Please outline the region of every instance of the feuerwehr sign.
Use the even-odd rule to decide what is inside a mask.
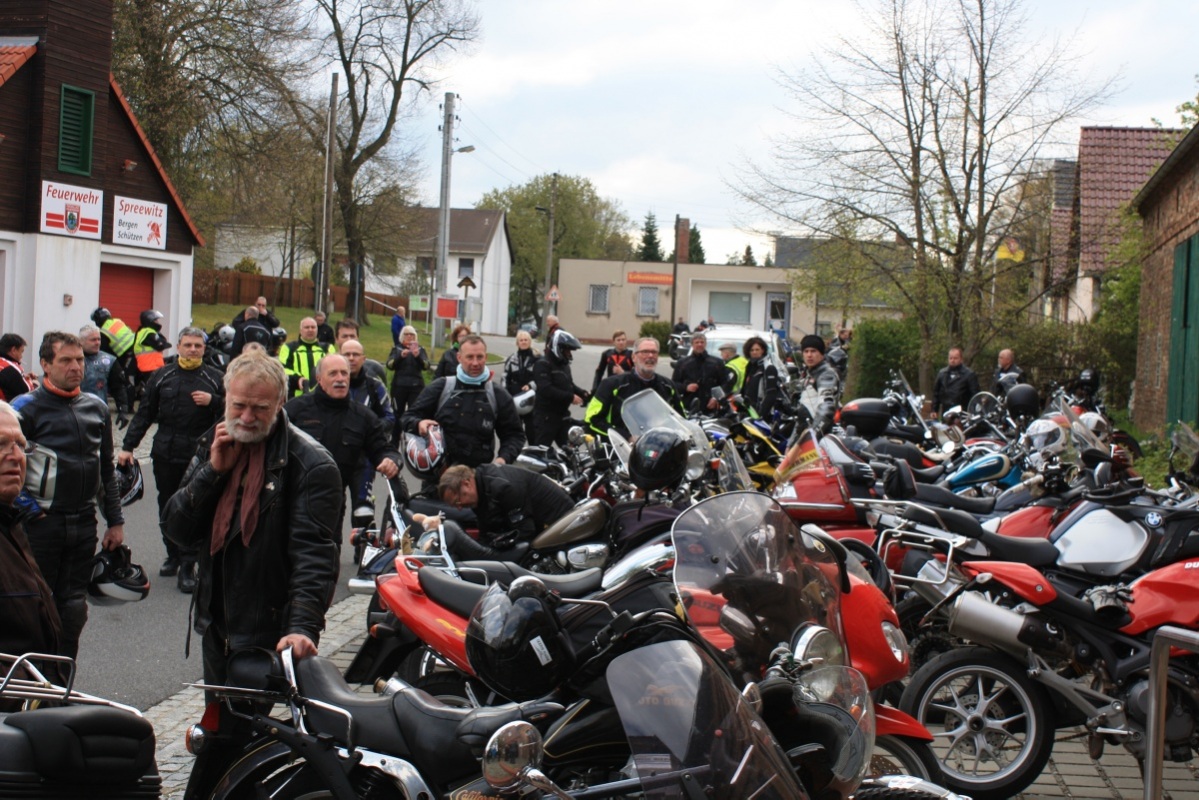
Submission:
[[[164,204],[119,196],[114,197],[114,216],[113,243],[164,250],[166,239],[167,206]]]
[[[103,191],[49,181],[43,181],[42,206],[40,232],[58,234],[97,240],[101,239],[101,222],[103,203]]]

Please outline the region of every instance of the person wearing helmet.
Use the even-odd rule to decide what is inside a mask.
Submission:
[[[434,379],[421,393],[402,418],[401,427],[409,435],[426,436],[431,426],[439,426],[445,438],[445,461],[447,465],[462,464],[473,467],[493,461],[497,463],[513,463],[525,444],[523,428],[511,396],[503,386],[496,386],[486,365],[487,347],[483,338],[468,334],[459,346],[456,374],[451,377]],[[426,491],[436,491],[435,482],[425,486]],[[499,441],[498,454],[495,446],[497,436]]]
[[[554,481],[542,475],[516,466],[487,464],[472,468],[461,465],[449,467],[442,475],[438,484],[439,495],[443,501],[458,508],[473,508],[479,525],[480,544],[498,551],[508,550],[517,543],[530,541],[546,528],[570,512],[575,503],[568,493]],[[457,555],[456,550],[468,558],[487,557],[480,553],[471,553],[466,542],[457,547],[451,546],[451,553]]]
[[[585,413],[585,422],[595,432],[605,436],[611,428],[627,437],[629,433],[621,417],[621,408],[625,399],[646,389],[651,389],[682,415],[687,416],[674,382],[656,373],[660,347],[658,340],[652,337],[640,337],[633,346],[634,370],[604,380],[592,396]]]
[[[199,439],[198,450],[179,489],[169,500],[161,521],[166,535],[182,549],[198,548],[199,560],[194,606],[194,629],[202,638],[203,676],[207,684],[225,684],[230,653],[249,648],[291,649],[299,660],[314,654],[336,584],[339,553],[334,525],[338,517],[342,484],[336,463],[324,448],[290,423],[282,408],[287,398],[287,376],[280,362],[264,353],[250,352],[232,361],[224,377],[225,418]]]
[[[170,342],[160,333],[164,316],[157,310],[149,309],[140,313],[140,326],[134,341],[133,352],[138,374],[138,379],[144,383],[152,373],[161,368],[165,362],[163,354],[170,346]]]
[[[57,458],[53,495],[40,498],[43,514],[26,522],[30,543],[39,567],[53,592],[64,630],[57,653],[73,658],[78,654],[78,642],[88,616],[86,598],[98,537],[96,510],[98,502],[108,526],[101,544],[104,549],[116,548],[124,542],[124,523],[114,465],[112,433],[108,405],[93,395],[81,392],[85,361],[82,346],[76,335],[60,331],[46,333],[39,349],[39,360],[45,378],[41,387],[17,398],[12,407],[21,415],[21,427],[25,437],[54,452]]]
[[[516,350],[505,359],[503,370],[505,387],[514,400],[528,392],[534,390],[533,371],[539,357],[538,353],[533,347],[533,338],[530,332],[522,330],[517,332],[515,338]],[[523,412],[521,418],[527,441],[531,443],[535,439],[534,419],[531,413]],[[521,406],[518,401],[518,412]]]
[[[36,388],[37,384],[32,374],[25,371],[21,363],[28,342],[16,333],[7,333],[0,337],[0,399],[9,401]]]
[[[1071,388],[1076,404],[1089,412],[1102,412],[1099,396],[1100,382],[1100,372],[1095,368],[1088,367],[1080,371],[1079,375],[1072,383]]]
[[[95,325],[85,325],[80,329],[79,337],[82,344],[85,358],[84,378],[81,387],[82,391],[95,395],[107,404],[110,392],[117,405],[116,425],[120,430],[128,426],[131,409],[128,393],[127,379],[119,360],[113,354],[102,352],[102,334]]]
[[[593,380],[592,393],[596,390],[601,382],[607,377],[623,374],[634,369],[633,364],[632,354],[628,347],[628,339],[624,330],[616,330],[613,335],[613,347],[606,349],[601,355]]]
[[[100,307],[95,310],[91,316],[92,321],[101,331],[103,337],[102,350],[122,359],[132,359],[132,351],[135,339],[135,332],[121,320],[113,317],[108,308]],[[122,367],[129,373],[131,364],[123,362]]]
[[[235,334],[230,351],[231,358],[235,358],[243,352],[247,344],[254,343],[261,345],[265,350],[269,351],[272,340],[271,331],[260,318],[258,307],[250,306],[243,312],[241,325],[234,324]]]
[[[574,384],[571,369],[572,353],[582,347],[579,340],[563,328],[558,328],[551,337],[543,358],[534,363],[533,380],[537,387],[532,414],[533,418],[534,444],[548,446],[556,443],[563,448],[567,445],[566,436],[570,419],[569,414],[571,405],[581,406],[590,395],[587,391]]]
[[[977,375],[963,363],[963,353],[961,347],[951,347],[948,351],[947,366],[938,372],[934,386],[932,411],[937,417],[955,406],[966,407],[972,397],[980,391]]]
[[[237,331],[230,325],[223,325],[218,328],[213,335],[208,337],[206,344],[204,358],[205,364],[223,373],[231,359],[232,345]]]
[[[691,338],[691,353],[678,362],[673,374],[672,379],[681,395],[684,406],[694,413],[715,409],[718,402],[710,396],[712,389],[723,385],[726,380],[724,364],[721,359],[707,352],[707,338],[705,333],[694,333]]]
[[[333,345],[325,345],[318,340],[318,326],[314,317],[305,317],[300,322],[300,336],[298,342],[283,344],[278,351],[278,357],[289,377],[290,396],[298,396],[313,389],[315,385],[316,367],[321,359],[335,351]]]
[[[1024,370],[1015,363],[1014,354],[1011,349],[1004,349],[999,352],[997,359],[997,366],[994,376],[992,391],[996,396],[1002,398],[1010,388],[1016,385],[1028,383]]]
[[[0,652],[21,654],[31,652],[58,653],[61,624],[52,593],[38,567],[21,522],[21,512],[14,504],[23,487],[26,473],[26,448],[30,447],[16,414],[8,403],[0,401],[0,617],[4,622],[0,627]],[[55,672],[56,663],[38,663],[39,669],[50,669],[49,677]]]
[[[180,331],[176,347],[178,358],[155,373],[147,383],[142,400],[126,433],[117,458],[119,464],[127,465],[135,461],[134,452],[152,425],[158,424],[150,454],[157,491],[158,510],[160,518],[170,498],[179,487],[195,451],[195,442],[221,418],[224,408],[223,376],[218,370],[204,363],[205,342],[198,327],[186,327]],[[190,594],[195,588],[196,552],[182,550],[163,534],[167,556],[159,571],[162,577],[176,577],[179,591]]]

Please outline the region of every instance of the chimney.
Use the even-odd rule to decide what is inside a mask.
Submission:
[[[677,255],[677,262],[681,264],[690,263],[689,243],[690,237],[690,224],[689,219],[683,218],[677,218],[675,234],[675,251]]]

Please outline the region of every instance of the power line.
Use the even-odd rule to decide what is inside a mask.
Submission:
[[[518,173],[527,177],[532,177],[529,173],[513,164],[502,156],[485,142],[484,137],[480,136],[467,125],[462,122],[461,129],[471,134],[472,141],[477,141],[477,146],[485,150]]]
[[[478,113],[473,111],[473,107],[463,102],[462,105],[468,107],[476,120],[494,136],[496,140],[505,146],[513,153],[533,167],[537,173],[543,173],[548,171],[538,163],[529,158],[512,146],[490,126],[487,123]],[[525,170],[518,170],[523,174]]]

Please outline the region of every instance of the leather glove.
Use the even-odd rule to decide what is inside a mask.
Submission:
[[[122,430],[126,428],[130,421],[129,417],[124,412],[118,411],[115,422],[118,429]]]

